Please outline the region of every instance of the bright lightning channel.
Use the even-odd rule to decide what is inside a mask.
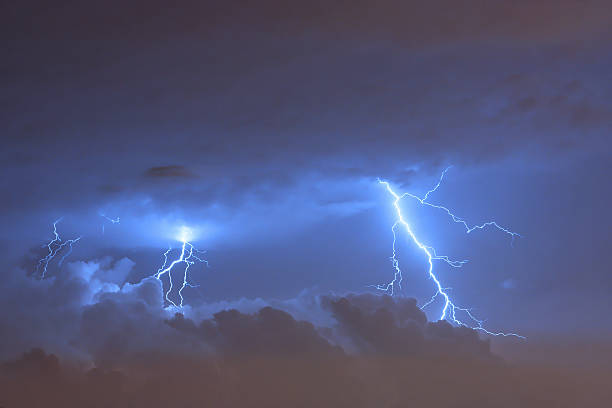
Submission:
[[[171,246],[163,255],[164,259],[163,264],[153,276],[163,284],[161,277],[167,274],[169,282],[169,287],[165,294],[165,298],[172,306],[182,309],[184,300],[182,292],[187,287],[196,288],[197,285],[190,284],[188,274],[189,269],[196,261],[208,265],[208,261],[200,257],[205,251],[198,250],[188,241],[191,239],[192,233],[190,229],[182,226],[178,239],[182,243],[179,257],[169,263],[168,256],[172,250]],[[179,264],[183,264],[181,288],[178,291],[178,304],[169,297],[174,285],[172,274],[172,269]]]
[[[77,238],[63,241],[57,231],[57,224],[63,219],[59,217],[53,224],[53,231],[54,237],[46,246],[48,250],[48,254],[39,261],[36,268],[35,273],[40,276],[40,279],[45,279],[47,272],[49,263],[66,247],[68,247],[68,251],[64,253],[58,262],[58,266],[61,266],[66,257],[70,255],[73,248],[72,246],[82,238],[77,236]]]
[[[375,288],[393,295],[396,287],[401,290],[402,274],[396,254],[396,232],[398,228],[403,227],[413,241],[426,255],[428,259],[428,276],[434,281],[436,292],[420,309],[423,309],[431,304],[439,297],[444,298],[444,303],[439,320],[447,320],[457,325],[474,329],[493,336],[512,336],[524,339],[525,337],[515,333],[493,332],[486,329],[483,325],[484,321],[480,320],[473,315],[470,309],[457,306],[452,301],[447,291],[449,288],[444,288],[433,270],[433,260],[442,260],[452,267],[459,268],[469,261],[465,260],[453,260],[446,256],[438,255],[433,247],[423,244],[416,236],[412,230],[410,225],[403,216],[400,204],[401,200],[407,197],[417,200],[420,204],[441,210],[448,214],[454,222],[462,224],[468,233],[488,227],[493,227],[511,236],[512,240],[520,235],[501,226],[494,221],[490,221],[479,225],[470,226],[465,220],[455,215],[446,207],[440,205],[432,204],[427,201],[430,195],[439,188],[446,173],[451,168],[449,167],[443,171],[437,184],[422,197],[409,193],[397,194],[391,187],[389,182],[378,179],[379,183],[385,186],[387,190],[394,198],[393,204],[397,215],[397,220],[391,228],[393,236],[392,251],[392,264],[395,271],[393,278],[389,283],[376,285]],[[458,313],[464,313],[467,317],[469,323],[459,320]]]

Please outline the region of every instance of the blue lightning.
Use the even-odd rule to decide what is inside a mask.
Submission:
[[[439,320],[447,320],[457,325],[471,328],[493,336],[512,336],[525,339],[525,337],[515,333],[493,332],[486,329],[483,325],[484,321],[477,319],[468,308],[459,307],[453,303],[448,293],[449,288],[443,287],[439,279],[433,272],[433,260],[442,260],[452,267],[457,268],[462,267],[468,260],[453,260],[446,256],[438,255],[433,247],[423,244],[416,236],[402,214],[400,201],[407,197],[415,199],[422,205],[438,209],[447,213],[454,222],[464,225],[467,233],[489,227],[495,228],[511,236],[512,240],[520,235],[501,226],[494,221],[486,222],[482,224],[470,226],[464,219],[455,215],[446,207],[440,205],[432,204],[427,201],[430,195],[436,191],[440,186],[446,173],[451,168],[449,167],[443,171],[437,184],[422,197],[409,193],[398,194],[393,190],[388,182],[378,179],[379,183],[385,186],[387,190],[394,198],[393,204],[397,215],[397,220],[391,228],[393,236],[392,251],[392,264],[395,272],[392,280],[386,284],[374,285],[375,288],[393,295],[396,287],[401,289],[402,273],[396,253],[396,232],[398,228],[403,227],[417,247],[426,254],[428,261],[428,276],[435,283],[436,293],[420,308],[423,309],[431,304],[439,297],[444,298],[444,303]],[[470,324],[459,319],[458,313],[463,313],[469,320]]]
[[[68,247],[68,251],[64,252],[64,253],[58,262],[58,266],[61,266],[66,257],[70,255],[73,248],[72,246],[82,238],[77,236],[77,238],[63,241],[57,231],[57,224],[63,219],[59,217],[53,224],[53,231],[54,237],[46,246],[48,250],[48,254],[46,256],[39,260],[35,272],[43,280],[46,276],[49,263],[61,252],[63,248]]]
[[[165,299],[175,307],[182,308],[184,300],[182,292],[187,287],[196,288],[197,285],[190,284],[188,274],[189,269],[196,261],[203,263],[208,266],[208,261],[200,257],[205,251],[197,250],[188,240],[191,232],[187,227],[182,227],[179,240],[182,242],[180,254],[178,258],[169,263],[168,256],[172,250],[171,246],[163,255],[164,261],[162,265],[153,276],[161,282],[162,276],[167,275],[169,282],[169,287],[165,294]],[[172,274],[172,269],[178,264],[184,264],[182,276],[182,283],[178,293],[179,300],[178,304],[169,297],[174,285]]]
[[[110,222],[113,224],[119,224],[120,222],[120,218],[118,217],[114,218],[114,219],[109,217],[102,213],[98,215],[102,216],[101,217]],[[105,224],[103,221],[102,226],[102,234],[106,233],[105,232]]]

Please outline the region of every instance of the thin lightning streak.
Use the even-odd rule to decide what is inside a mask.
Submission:
[[[113,224],[119,224],[120,222],[120,218],[118,217],[114,218],[114,219],[109,217],[104,214],[100,214],[100,216]],[[105,224],[103,221],[102,226],[102,234],[106,233],[105,232]]]
[[[61,266],[63,262],[72,252],[72,245],[79,241],[81,237],[64,241],[63,242],[57,230],[57,224],[63,219],[59,217],[53,224],[53,231],[54,237],[46,246],[48,250],[48,254],[46,256],[39,260],[35,271],[38,276],[39,274],[41,279],[45,279],[48,269],[49,263],[61,252],[63,248],[68,247],[68,251],[63,254],[58,263],[58,266]]]
[[[430,194],[436,191],[450,167],[444,170],[437,184],[421,198],[409,193],[399,195],[393,190],[388,182],[379,179],[379,183],[385,186],[387,190],[394,198],[393,204],[398,218],[391,228],[393,234],[392,255],[392,264],[395,271],[393,279],[387,284],[373,286],[379,290],[384,291],[393,295],[396,285],[401,290],[402,274],[396,254],[396,231],[399,226],[403,227],[417,246],[426,254],[428,261],[428,275],[435,285],[436,291],[429,301],[424,304],[421,309],[431,305],[440,295],[444,300],[444,305],[439,320],[448,320],[459,326],[468,327],[495,336],[512,336],[525,339],[521,335],[513,333],[492,332],[483,327],[483,321],[476,318],[469,309],[457,306],[452,301],[447,292],[450,288],[444,288],[438,278],[433,271],[433,260],[441,260],[453,267],[462,267],[468,260],[457,261],[437,254],[434,248],[420,242],[403,216],[400,205],[400,201],[407,196],[415,199],[424,205],[444,210],[456,222],[464,224],[467,234],[476,229],[482,229],[488,226],[492,226],[510,235],[513,239],[520,235],[500,226],[494,220],[483,224],[470,227],[464,220],[454,215],[448,208],[426,202]],[[468,324],[458,319],[457,312],[463,312],[472,324]]]
[[[511,236],[513,242],[516,237],[520,237],[520,234],[513,232],[506,228],[501,226],[494,221],[489,221],[478,225],[478,224],[470,226],[464,219],[455,215],[445,206],[433,204],[427,201],[429,195],[438,189],[446,173],[452,166],[449,166],[443,171],[439,180],[435,187],[427,192],[422,198],[410,193],[404,193],[400,198],[400,200],[405,197],[410,197],[418,201],[423,205],[442,210],[453,219],[454,222],[463,224],[467,234],[477,229],[481,230],[489,226],[494,227]],[[379,180],[382,184],[386,183]],[[387,182],[387,188],[389,188]]]
[[[438,182],[431,190],[427,191],[422,200],[425,201],[431,193],[435,192],[440,186],[442,182],[444,177],[450,168],[452,168],[452,166],[449,166],[442,172]]]
[[[171,246],[163,255],[164,259],[163,264],[153,276],[161,282],[161,277],[168,274],[169,283],[169,287],[165,294],[165,299],[171,304],[176,307],[182,308],[184,300],[182,291],[187,287],[196,288],[197,286],[190,283],[189,280],[188,272],[191,265],[195,264],[196,261],[204,263],[208,266],[208,262],[197,255],[205,252],[197,249],[190,243],[183,239],[179,258],[178,258],[168,265],[168,256],[172,250]],[[182,284],[178,292],[179,301],[178,304],[169,297],[170,294],[174,286],[172,275],[172,270],[176,265],[184,262],[184,264]]]

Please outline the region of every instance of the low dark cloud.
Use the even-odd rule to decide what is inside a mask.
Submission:
[[[422,356],[380,356],[312,354],[304,355],[218,357],[180,356],[170,353],[142,353],[118,369],[80,368],[37,348],[0,365],[0,407],[113,407],[152,408],[172,406],[186,407],[197,406],[253,407],[287,406],[306,407],[341,407],[402,406],[417,404],[434,408],[487,406],[504,407],[598,407],[607,402],[606,370],[563,370],[540,364],[509,365],[463,357],[446,355],[442,358],[426,358]]]
[[[497,406],[586,406],[602,398],[601,365],[565,366],[559,373],[548,356],[531,365],[507,363],[491,352],[489,341],[481,339],[475,331],[428,320],[413,298],[360,294],[314,296],[306,294],[286,301],[247,300],[189,307],[174,315],[163,307],[161,286],[150,277],[135,285],[125,282],[134,264],[127,259],[114,262],[109,259],[70,263],[53,277],[42,281],[26,277],[3,282],[0,321],[2,332],[11,334],[1,337],[0,407],[79,407],[86,406],[145,407],[213,405],[218,406],[330,406],[364,407],[383,404],[397,407],[411,402],[436,407],[490,404]],[[10,311],[7,304],[26,298],[19,311]]]
[[[103,367],[109,367],[142,352],[160,352],[179,347],[182,353],[220,353],[226,355],[271,355],[364,353],[394,355],[433,353],[442,350],[455,352],[469,350],[474,354],[489,355],[488,344],[480,340],[475,332],[440,323],[427,322],[426,316],[416,305],[416,299],[363,294],[340,297],[304,295],[289,301],[249,301],[215,305],[204,304],[187,308],[185,314],[170,316],[171,310],[165,310],[161,283],[153,278],[145,278],[137,284],[128,282],[135,264],[127,258],[115,261],[106,258],[87,262],[73,262],[46,279],[40,281],[38,276],[16,276],[2,283],[2,288],[7,294],[0,301],[3,306],[0,323],[12,335],[2,339],[2,359],[29,348],[40,345],[68,357],[88,359]],[[12,311],[7,305],[26,298],[18,312]],[[300,315],[299,321],[291,315]]]
[[[197,176],[188,169],[183,166],[177,165],[169,165],[167,166],[162,166],[152,167],[146,170],[145,175],[148,178],[154,179],[159,178],[193,178]]]
[[[215,313],[213,319],[202,321],[199,325],[179,314],[166,322],[173,328],[190,334],[211,345],[218,351],[228,355],[241,355],[262,356],[277,355],[286,356],[306,354],[328,355],[341,354],[343,349],[332,345],[320,335],[311,323],[303,321],[296,321],[290,314],[270,307],[266,307],[251,315],[242,313],[234,309]]]
[[[368,294],[335,298],[324,297],[322,301],[325,308],[330,310],[333,316],[338,322],[339,332],[361,352],[390,355],[434,355],[442,353],[459,354],[467,354],[485,358],[490,357],[488,341],[480,340],[476,331],[463,327],[453,327],[447,321],[428,322],[425,314],[418,306],[415,298],[404,298],[394,299],[388,296],[381,296]]]
[[[3,289],[8,294],[1,299],[0,325],[12,335],[1,339],[3,359],[30,347],[42,346],[68,357],[89,360],[101,367],[112,367],[136,354],[144,352],[164,352],[174,348],[184,354],[263,355],[326,354],[360,353],[390,355],[416,355],[445,352],[490,356],[488,345],[472,330],[452,327],[448,324],[427,322],[425,314],[417,307],[415,299],[365,294],[340,297],[304,295],[288,301],[247,301],[214,305],[204,304],[188,308],[185,313],[169,316],[170,310],[165,311],[161,283],[153,278],[145,278],[139,283],[128,283],[135,263],[126,258],[115,262],[105,259],[70,263],[56,274],[42,281],[33,276],[22,276],[3,282]],[[27,299],[17,313],[7,306],[20,299]],[[297,321],[292,314],[301,316]]]

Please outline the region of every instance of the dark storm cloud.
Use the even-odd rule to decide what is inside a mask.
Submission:
[[[489,345],[487,341],[481,341],[475,331],[464,327],[453,327],[447,321],[427,322],[426,316],[416,303],[416,299],[410,298],[402,298],[395,300],[388,296],[380,296],[368,294],[362,295],[352,295],[338,299],[324,298],[323,303],[330,311],[339,324],[341,332],[347,335],[348,341],[357,342],[357,347],[364,352],[382,353],[389,355],[434,354],[442,352],[458,353],[464,353],[482,357],[489,357]]]
[[[168,320],[168,325],[178,330],[191,334],[212,345],[219,351],[229,355],[286,355],[315,354],[320,355],[341,353],[341,348],[333,346],[318,334],[314,326],[310,323],[302,321],[297,321],[289,314],[283,311],[269,307],[265,307],[252,315],[244,314],[234,309],[217,312],[211,320],[204,320],[198,325],[178,313],[173,319]]]
[[[16,407],[63,407],[101,406],[148,408],[183,406],[267,407],[271,406],[324,407],[356,407],[421,405],[435,408],[452,406],[463,407],[483,406],[508,407],[596,407],[605,401],[604,381],[596,376],[602,372],[590,373],[586,382],[582,372],[555,372],[542,366],[509,368],[496,364],[461,359],[425,360],[406,358],[372,359],[358,357],[310,358],[200,360],[196,358],[186,359],[161,355],[143,355],[141,364],[134,364],[123,370],[92,369],[83,374],[66,363],[59,365],[56,357],[39,350],[34,350],[0,367],[0,405]]]
[[[373,355],[438,355],[448,353],[455,355],[470,355],[483,358],[492,358],[487,341],[480,340],[476,332],[466,328],[456,328],[445,322],[427,322],[426,316],[416,305],[416,300],[410,298],[397,300],[387,296],[365,294],[357,295],[353,294],[343,297],[324,296],[309,312],[315,317],[319,308],[329,312],[336,322],[330,327],[316,329],[311,323],[295,320],[289,313],[267,306],[252,314],[245,314],[233,309],[216,313],[212,319],[207,319],[198,324],[180,314],[166,322],[172,327],[194,336],[215,347],[218,351],[229,354],[276,355],[337,353],[343,348],[353,353]]]
[[[11,354],[16,350],[40,345],[65,355],[95,354],[99,351],[106,351],[105,347],[112,347],[113,336],[127,336],[117,340],[127,349],[136,342],[145,343],[147,336],[137,338],[127,335],[129,324],[135,324],[141,328],[155,329],[156,319],[150,318],[162,308],[159,284],[154,281],[146,281],[136,286],[124,283],[134,264],[128,258],[113,262],[109,259],[70,263],[52,278],[44,280],[23,273],[9,276],[2,282],[3,297],[1,301],[0,324],[2,331],[12,335],[2,337],[2,354]],[[99,325],[92,320],[106,316],[104,323]],[[158,326],[163,329],[164,325],[160,322]],[[83,340],[92,340],[84,345]]]
[[[1,407],[334,406],[583,407],[606,406],[608,346],[583,365],[559,364],[594,344],[591,330],[604,330],[610,281],[602,254],[609,253],[609,232],[600,215],[608,211],[609,131],[612,121],[610,68],[611,8],[607,1],[334,1],[186,1],[173,8],[158,2],[13,2],[0,9],[2,150],[1,209],[3,272],[0,287],[0,394]],[[446,277],[460,300],[473,301],[479,316],[492,317],[491,326],[511,329],[574,332],[578,344],[550,355],[540,343],[520,365],[504,364],[474,331],[428,320],[414,298],[365,295],[314,295],[333,290],[357,290],[387,278],[392,209],[375,178],[389,179],[405,190],[422,189],[448,163],[456,164],[464,184],[445,184],[435,197],[477,220],[492,213],[525,236],[503,257],[490,236],[470,234],[470,243],[481,243],[467,268]],[[176,245],[176,226],[193,226],[212,258],[211,269],[193,274],[203,285],[189,289],[183,315],[164,309],[163,287],[151,276],[169,239]],[[55,263],[48,279],[37,280],[29,274],[58,214],[67,216],[60,226],[62,237],[84,236],[62,269]],[[453,255],[467,249],[452,234],[436,225],[423,234]],[[404,259],[408,297],[419,291],[427,261]],[[121,225],[104,224],[101,214],[121,218]],[[36,245],[31,257],[17,269],[24,251]],[[415,225],[430,221],[414,212]],[[551,334],[553,345],[567,339]]]
[[[326,296],[320,299],[306,295],[287,302],[275,302],[272,308],[255,301],[215,306],[226,310],[213,309],[214,305],[203,305],[187,309],[188,317],[178,314],[171,318],[163,308],[162,288],[155,278],[146,278],[136,285],[126,282],[135,263],[126,258],[116,262],[106,259],[72,263],[48,280],[36,280],[22,275],[3,282],[2,290],[7,294],[1,299],[2,313],[0,321],[3,332],[11,333],[0,341],[3,358],[38,344],[69,357],[84,356],[102,367],[119,365],[138,353],[176,351],[176,353],[204,355],[217,352],[227,355],[248,355],[341,354],[342,348],[359,353],[382,354],[413,354],[470,351],[475,355],[489,356],[488,343],[480,341],[475,333],[437,323],[428,323],[413,299],[394,299],[388,296],[354,295],[339,298]],[[298,320],[281,308],[293,311],[313,322]],[[197,316],[213,312],[213,316],[196,322]],[[10,305],[21,300],[19,311],[12,310]],[[331,327],[317,329],[327,322]],[[246,313],[231,307],[242,307]]]
[[[312,325],[297,321],[284,312],[267,307],[254,314],[244,314],[235,310],[221,312],[198,325],[178,314],[166,323],[175,330],[199,341],[221,340],[217,347],[224,357],[193,348],[187,354],[182,343],[166,344],[154,335],[162,348],[156,350],[145,348],[125,354],[124,343],[117,341],[112,351],[117,359],[106,365],[80,366],[39,349],[33,349],[0,364],[0,405],[18,407],[44,406],[55,407],[107,406],[120,407],[137,407],[194,406],[207,405],[235,407],[256,406],[274,406],[367,407],[385,405],[423,404],[432,407],[462,406],[531,407],[552,406],[556,407],[599,406],[606,400],[606,367],[561,367],[540,361],[536,364],[507,365],[495,359],[478,357],[489,355],[488,351],[476,355],[460,353],[450,346],[455,342],[438,343],[436,353],[405,353],[398,349],[396,353],[341,353],[317,334]],[[380,317],[382,309],[397,318],[405,316],[413,301],[407,300],[403,305],[388,298],[350,296],[341,298],[330,298],[331,304],[353,307],[373,317]],[[131,326],[123,324],[124,314],[132,313],[123,309],[110,312],[126,330],[122,337],[135,336]],[[397,329],[389,333],[378,332],[387,340],[398,334],[397,342],[406,338]],[[416,314],[410,312],[411,319],[423,320]],[[366,331],[376,327],[366,322]],[[109,322],[101,318],[100,325],[105,326]],[[377,329],[389,329],[382,323]],[[354,329],[356,321],[353,316],[351,323]]]
[[[447,322],[428,322],[414,299],[372,295],[304,296],[262,307],[262,301],[242,301],[232,304],[246,311],[210,305],[184,309],[185,315],[162,310],[162,290],[155,279],[146,279],[138,285],[124,282],[134,264],[126,258],[115,263],[108,260],[69,263],[65,271],[50,280],[15,279],[2,282],[2,332],[11,334],[0,338],[3,362],[0,366],[0,406],[22,407],[41,406],[77,407],[87,405],[145,407],[198,404],[233,406],[287,405],[365,407],[380,404],[428,403],[430,407],[487,403],[497,406],[540,406],[542,398],[554,406],[585,406],[601,402],[605,369],[598,365],[556,367],[551,365],[548,356],[534,365],[508,365],[491,353],[488,341],[481,340],[473,330],[451,327]],[[313,321],[296,319],[283,308]],[[213,317],[201,319],[196,316],[214,311]],[[18,311],[8,305],[23,300]],[[27,350],[38,343],[54,353],[37,348]],[[447,392],[439,393],[441,383]]]
[[[191,171],[183,166],[177,165],[170,165],[166,166],[160,166],[152,167],[146,170],[145,177],[153,179],[160,178],[193,178],[197,176],[191,172]]]
[[[605,1],[597,0],[582,1],[572,0],[530,2],[526,1],[504,2],[490,2],[478,0],[451,1],[445,0],[428,3],[413,1],[383,0],[374,4],[366,0],[357,0],[348,4],[342,0],[292,1],[266,0],[258,2],[238,1],[231,4],[214,1],[183,1],[181,7],[169,8],[163,2],[155,1],[110,2],[104,7],[90,3],[60,1],[61,6],[50,8],[43,3],[34,1],[5,5],[3,9],[7,24],[6,28],[14,37],[36,39],[42,33],[46,33],[46,40],[66,39],[70,33],[77,34],[88,40],[116,40],[122,38],[138,39],[140,45],[165,39],[172,34],[188,34],[199,33],[203,39],[210,39],[218,28],[233,22],[234,28],[247,27],[268,31],[293,34],[315,28],[330,34],[360,36],[385,35],[412,45],[430,44],[441,41],[456,41],[468,38],[485,39],[496,37],[529,41],[535,39],[548,42],[570,38],[577,40],[595,35],[609,28],[607,23],[610,13]],[[79,53],[88,52],[87,46],[80,46]],[[119,51],[130,45],[124,44]]]
[[[2,225],[10,233],[6,256],[21,257],[23,249],[43,244],[51,221],[66,214],[62,232],[72,227],[76,236],[85,234],[82,247],[94,251],[112,246],[117,257],[136,247],[163,248],[174,236],[165,230],[182,223],[200,227],[207,247],[224,246],[255,253],[262,249],[243,248],[311,229],[312,238],[288,247],[310,249],[321,234],[313,231],[324,223],[357,215],[370,216],[370,229],[359,229],[357,216],[337,242],[350,236],[355,248],[365,248],[366,235],[379,242],[369,210],[386,200],[376,185],[376,177],[389,179],[407,190],[424,178],[434,180],[440,167],[452,163],[469,172],[489,172],[493,163],[522,170],[521,175],[506,176],[512,187],[486,196],[492,200],[507,194],[493,216],[509,220],[531,238],[547,214],[562,219],[576,211],[572,203],[558,209],[565,186],[529,203],[519,198],[533,196],[565,167],[607,151],[608,130],[611,124],[608,18],[611,12],[605,1],[495,2],[474,1],[404,2],[268,1],[253,3],[188,2],[169,10],[159,2],[112,2],[103,6],[68,0],[56,8],[34,2],[5,5],[2,41],[7,55],[2,66],[3,93],[0,112],[5,143],[1,154],[7,176],[2,178]],[[100,212],[121,218],[121,234],[108,239],[97,222]],[[452,205],[470,209],[477,183],[452,195]],[[265,270],[276,271],[277,265],[257,267],[243,285],[263,289],[253,283]],[[320,273],[312,281],[292,280],[293,293],[316,284]],[[571,184],[584,189],[589,175],[585,169]],[[233,270],[249,270],[259,259],[235,266]],[[217,296],[239,285],[228,284]],[[469,218],[479,220],[482,213],[475,211]],[[575,228],[589,224],[576,219]]]
[[[15,164],[21,182],[37,185],[31,195],[13,195],[2,205],[13,208],[67,205],[78,186],[81,206],[96,202],[100,191],[138,192],[164,202],[174,193],[141,182],[142,168],[152,177],[179,176],[192,172],[201,176],[201,192],[173,199],[181,204],[228,202],[261,192],[260,183],[285,191],[311,173],[323,179],[379,176],[401,180],[404,168],[414,164],[432,166],[451,160],[458,164],[491,160],[513,154],[527,142],[542,150],[597,145],[603,140],[599,130],[611,123],[609,99],[595,91],[606,75],[600,70],[600,50],[605,48],[606,18],[610,13],[604,2],[577,2],[568,0],[556,3],[443,1],[431,5],[420,2],[354,2],[265,2],[225,5],[218,2],[190,2],[158,14],[155,5],[140,3],[102,6],[68,1],[64,7],[32,9],[17,5],[7,6],[7,50],[3,120],[10,143],[5,158],[30,157]],[[573,58],[580,59],[590,72],[588,77],[574,69]],[[579,126],[575,134],[557,135],[567,124]],[[160,163],[172,163],[190,170],[174,168],[151,170]],[[564,102],[545,104],[545,100],[566,97]],[[526,44],[537,49],[535,54],[521,47]]]
[[[274,308],[256,301],[213,306],[205,304],[187,310],[191,318],[179,314],[169,319],[162,307],[162,290],[157,280],[148,277],[138,284],[127,283],[134,263],[126,258],[114,263],[107,259],[71,263],[52,278],[40,281],[24,276],[5,281],[2,288],[7,294],[2,299],[2,329],[12,334],[2,339],[3,358],[22,349],[41,345],[67,356],[87,356],[101,366],[119,364],[131,355],[143,352],[157,352],[178,348],[183,353],[197,353],[218,352],[229,355],[253,355],[309,353],[340,353],[340,347],[357,352],[392,354],[415,354],[464,349],[483,356],[488,355],[488,344],[480,341],[475,333],[428,322],[413,299],[394,299],[388,296],[352,295],[345,297],[299,297],[291,302],[274,302]],[[295,320],[293,316],[278,308],[286,309],[314,322]],[[8,306],[23,299],[18,313]],[[197,315],[214,314],[198,322]],[[332,324],[326,329],[317,330],[322,324]],[[239,311],[231,307],[240,307],[248,312]],[[213,310],[214,306],[228,310]]]

